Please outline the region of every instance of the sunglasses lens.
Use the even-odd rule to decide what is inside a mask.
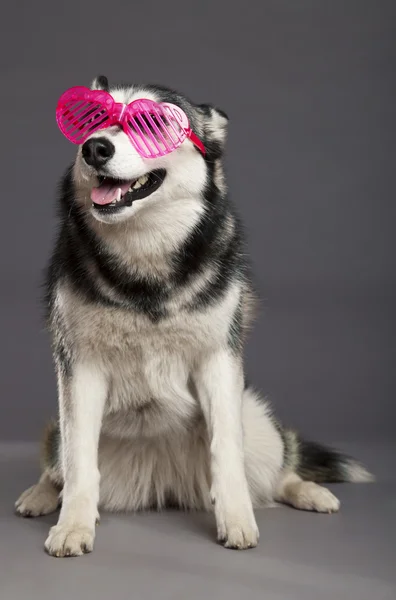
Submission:
[[[171,115],[167,114],[163,106],[147,100],[138,100],[133,104],[133,108],[129,113],[126,120],[127,132],[135,145],[139,153],[144,157],[151,158],[165,155],[176,149],[184,140],[186,135],[179,122]]]
[[[57,119],[58,125],[65,137],[74,143],[79,144],[83,143],[88,136],[97,130],[108,126],[110,119],[109,113],[100,101],[86,99],[83,95],[75,94],[66,95],[59,103],[57,110]]]

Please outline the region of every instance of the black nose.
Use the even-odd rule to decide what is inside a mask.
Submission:
[[[115,148],[111,141],[104,137],[100,138],[93,138],[86,141],[82,147],[82,155],[86,163],[92,167],[99,168],[111,159],[115,152]]]

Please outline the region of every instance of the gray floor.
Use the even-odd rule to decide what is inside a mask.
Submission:
[[[0,445],[0,600],[71,598],[78,599],[105,598],[141,600],[242,598],[266,600],[394,600],[396,596],[396,479],[392,471],[395,447],[374,444],[359,448],[345,448],[361,456],[378,475],[376,484],[332,486],[342,501],[342,511],[337,515],[319,515],[297,511],[286,507],[258,511],[257,515],[262,541],[257,549],[243,552],[227,551],[215,544],[213,523],[210,515],[169,512],[161,514],[115,515],[104,514],[98,530],[94,553],[77,559],[55,559],[44,554],[43,543],[49,526],[56,522],[56,515],[33,520],[22,519],[13,515],[13,502],[21,491],[34,482],[38,472],[34,447],[26,445]]]

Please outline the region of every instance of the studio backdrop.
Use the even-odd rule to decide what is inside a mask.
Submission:
[[[1,23],[1,233],[0,237],[1,325],[0,440],[37,440],[46,419],[56,413],[56,389],[48,338],[44,328],[40,303],[42,275],[55,237],[57,182],[76,150],[62,137],[55,123],[55,105],[60,94],[69,86],[88,85],[95,75],[104,74],[111,81],[157,82],[176,88],[199,103],[210,102],[225,110],[230,117],[227,165],[230,192],[244,222],[262,308],[247,349],[247,371],[250,382],[271,398],[281,419],[315,439],[339,440],[390,436],[394,430],[395,388],[395,70],[394,1],[357,0],[325,2],[310,0],[259,0],[247,2],[169,0],[160,12],[148,2],[60,2],[44,1],[9,3]]]

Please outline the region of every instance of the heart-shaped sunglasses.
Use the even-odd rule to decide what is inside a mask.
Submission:
[[[56,118],[59,129],[68,140],[75,144],[83,144],[90,135],[99,130],[116,125],[120,126],[127,135],[138,153],[145,158],[154,158],[166,155],[179,147],[186,138],[190,139],[201,152],[205,154],[204,145],[191,129],[186,114],[178,106],[168,103],[158,103],[148,99],[137,99],[129,104],[117,103],[108,92],[101,90],[91,90],[85,87],[79,86],[68,89],[63,93],[58,102],[56,110]]]

